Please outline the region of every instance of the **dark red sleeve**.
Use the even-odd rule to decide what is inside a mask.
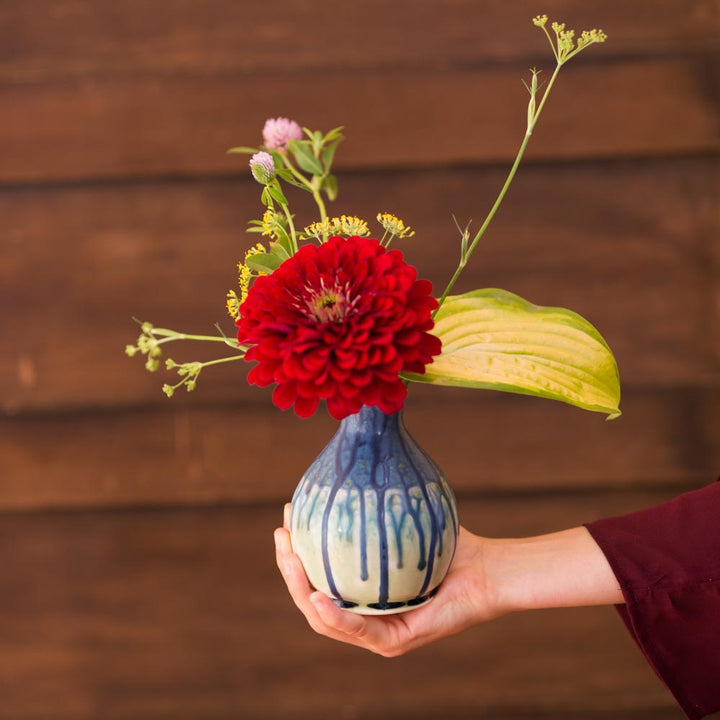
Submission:
[[[605,519],[588,524],[587,528],[606,556],[620,584],[626,603],[618,608],[628,628],[650,663],[672,693],[689,718],[695,720],[720,710],[720,482],[710,486],[684,494],[666,503],[624,516]]]

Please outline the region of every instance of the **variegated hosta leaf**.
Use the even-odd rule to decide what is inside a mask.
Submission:
[[[443,341],[442,354],[426,367],[425,375],[405,374],[405,379],[439,385],[477,387],[545,397],[569,403],[588,410],[607,413],[609,420],[619,416],[620,385],[617,365],[610,349],[596,329],[577,313],[561,308],[536,306],[509,292],[498,289],[484,289],[457,296],[449,296],[436,315],[433,333]]]

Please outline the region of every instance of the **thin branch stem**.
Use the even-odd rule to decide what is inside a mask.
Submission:
[[[293,220],[292,215],[287,204],[280,204],[283,210],[288,223],[288,225],[290,232],[290,237],[292,244],[293,253],[298,251],[298,245],[296,232]]]
[[[283,160],[287,168],[296,179],[300,183],[310,191],[317,206],[320,213],[320,219],[323,224],[327,221],[327,214],[325,205],[318,188],[326,177],[327,173],[319,178],[319,183],[316,175],[311,182],[295,168],[285,153],[282,153]],[[297,242],[295,238],[292,222],[288,216],[289,221],[293,230],[293,238],[296,252],[297,250]],[[323,233],[323,241],[327,239],[327,234]],[[285,207],[286,215],[290,212]]]
[[[312,187],[311,184],[304,175],[298,171],[290,161],[285,152],[281,152],[281,156],[286,167],[297,180],[300,183],[307,188],[312,191]]]
[[[327,221],[327,214],[325,205],[320,192],[317,188],[313,188],[312,191],[313,197],[318,207],[320,214],[320,219],[323,224]]]
[[[549,95],[562,64],[559,61],[543,94],[542,100],[528,122],[526,132],[513,164],[503,185],[494,203],[480,228],[474,237],[467,250],[463,255],[457,268],[444,290],[438,302],[438,307],[433,314],[436,314],[453,288],[463,270],[500,206],[516,174],[535,126]]]
[[[165,338],[164,340],[159,340],[158,344],[176,340],[203,341],[222,342],[230,347],[239,348],[240,346],[236,344],[231,340],[225,337],[219,336],[198,335],[182,333],[173,330],[162,328],[152,328],[151,334]]]
[[[243,355],[233,355],[235,356],[230,356],[200,363],[203,368],[210,366],[224,363],[231,362],[243,359]]]
[[[535,112],[531,121],[528,125],[528,129],[527,134],[530,135],[534,128],[545,104],[556,79],[560,69],[564,63],[558,62],[551,78],[546,87],[541,101]],[[521,151],[525,149],[522,147]]]

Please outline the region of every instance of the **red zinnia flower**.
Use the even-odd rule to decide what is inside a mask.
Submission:
[[[386,251],[376,239],[332,237],[320,246],[306,245],[271,274],[257,278],[240,308],[240,316],[237,322],[239,343],[252,346],[245,355],[245,360],[258,362],[248,375],[249,383],[265,386],[276,383],[272,401],[283,410],[294,406],[296,414],[304,418],[314,413],[321,399],[325,399],[330,413],[336,420],[358,412],[363,405],[374,405],[387,414],[399,411],[408,391],[398,375],[404,371],[424,373],[425,367],[441,350],[441,341],[429,332],[433,326],[431,311],[438,306],[429,281],[416,279],[416,270],[405,262],[399,250]]]

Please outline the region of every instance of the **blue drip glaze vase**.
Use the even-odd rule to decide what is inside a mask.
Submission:
[[[459,527],[456,501],[453,492],[438,467],[406,431],[401,412],[388,415],[374,407],[364,406],[359,412],[344,419],[335,435],[304,474],[293,496],[290,520],[290,529],[294,551],[299,555],[311,584],[344,608],[363,614],[383,614],[410,610],[430,600],[447,573],[455,551]]]

